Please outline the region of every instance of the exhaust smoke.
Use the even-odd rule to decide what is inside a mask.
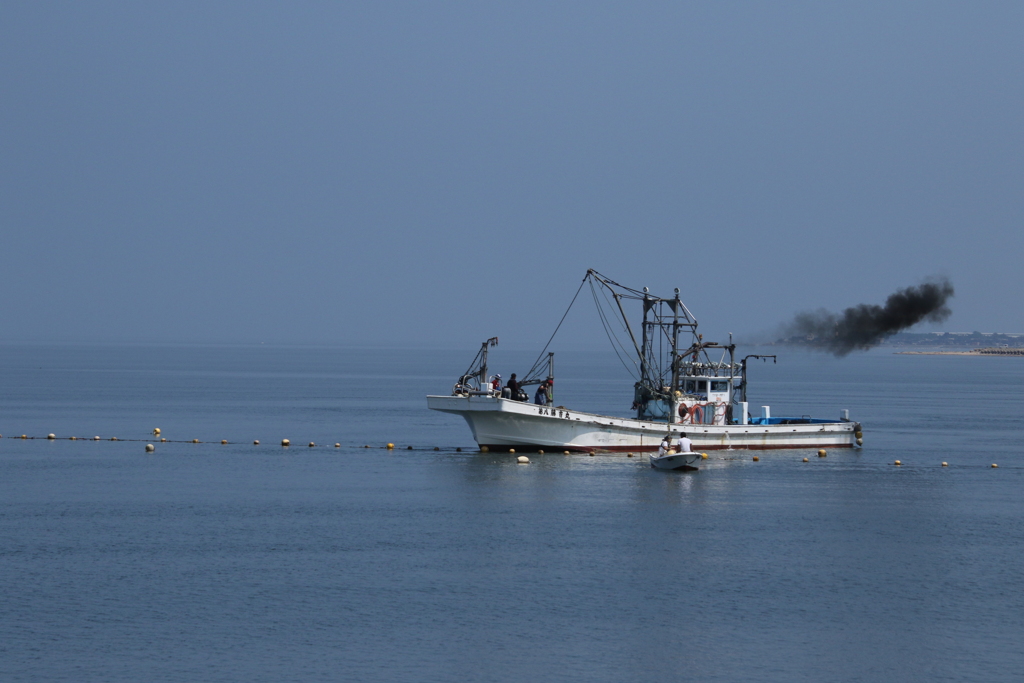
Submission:
[[[902,289],[889,296],[884,306],[861,304],[846,309],[840,314],[822,310],[797,314],[792,322],[786,327],[788,340],[804,344],[830,352],[837,356],[844,356],[855,350],[866,350],[879,344],[888,337],[921,321],[942,322],[952,313],[945,302],[954,295],[954,289],[950,279],[944,277],[927,281],[919,286]]]

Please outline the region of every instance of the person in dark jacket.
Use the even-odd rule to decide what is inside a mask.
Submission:
[[[519,400],[520,385],[516,378],[516,373],[512,373],[508,381],[505,386],[509,393],[509,397],[513,400]]]

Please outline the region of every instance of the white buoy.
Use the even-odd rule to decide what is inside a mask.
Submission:
[[[155,446],[152,444],[148,444],[145,446],[145,450],[147,453],[151,453],[155,451]]]
[[[55,434],[51,433],[47,436],[48,441],[49,440],[53,440],[56,439]]]
[[[254,440],[253,443],[254,445],[258,445],[260,444],[259,440]]]
[[[517,459],[517,463],[520,464],[529,464],[529,461],[530,462],[528,457],[524,455],[520,455]]]
[[[340,443],[335,443],[334,447],[336,448],[340,448]]]
[[[281,441],[281,445],[284,446],[289,446],[290,444],[290,440],[288,439],[284,439]]]
[[[100,440],[101,437],[99,436],[95,436],[94,435],[93,440]]]

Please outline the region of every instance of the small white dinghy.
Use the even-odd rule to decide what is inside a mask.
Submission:
[[[664,455],[650,454],[650,467],[665,470],[694,470],[698,469],[695,465],[701,458],[701,454],[697,452],[688,452],[676,453],[671,450]]]

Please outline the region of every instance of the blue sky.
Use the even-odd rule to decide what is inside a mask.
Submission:
[[[0,7],[0,340],[375,344],[470,348],[492,334],[524,349],[543,345],[589,266],[625,283],[669,294],[676,285],[710,337],[769,331],[801,310],[883,302],[889,293],[933,275],[950,276],[958,292],[943,330],[1023,332],[1024,250],[1024,3],[520,3],[6,3]],[[604,336],[586,299],[567,323],[567,344]]]

